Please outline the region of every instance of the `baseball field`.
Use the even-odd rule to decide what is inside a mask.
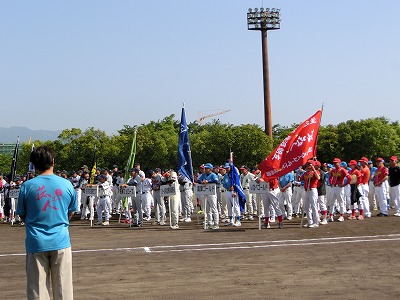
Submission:
[[[222,227],[218,230],[204,230],[194,215],[192,223],[180,223],[180,229],[172,230],[167,226],[152,225],[151,221],[138,228],[119,223],[116,215],[110,222],[110,226],[90,226],[89,221],[82,221],[74,217],[70,227],[73,255],[74,299],[400,299],[400,218],[391,216],[385,218],[375,217],[376,213],[371,218],[360,221],[333,222],[318,228],[300,228],[300,218],[284,222],[284,229],[278,229],[276,223],[269,229],[258,230],[258,221],[243,221],[241,227]],[[0,287],[2,299],[26,299],[25,252],[24,244],[25,228],[17,225],[0,224],[1,247],[0,254]]]

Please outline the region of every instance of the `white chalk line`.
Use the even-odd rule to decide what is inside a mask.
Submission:
[[[107,252],[130,251],[134,251],[148,253],[183,252],[186,251],[208,251],[223,250],[246,249],[265,248],[293,246],[324,245],[350,243],[394,241],[400,240],[400,234],[388,234],[390,235],[358,236],[322,238],[302,239],[298,240],[292,239],[286,240],[264,241],[257,241],[222,243],[196,244],[166,245],[162,245],[147,247],[148,246],[140,247],[106,248],[100,249],[92,249],[72,250],[73,253]],[[9,254],[0,254],[0,257],[25,256],[25,253],[11,253]],[[157,249],[166,249],[164,250],[155,250]],[[245,245],[243,246],[237,246],[239,245]]]
[[[318,242],[296,243],[279,244],[259,245],[240,246],[224,247],[200,248],[187,248],[179,249],[157,250],[152,250],[151,253],[179,252],[202,251],[232,250],[247,249],[265,248],[282,247],[299,246],[322,245],[336,244],[353,243],[369,242],[388,241],[395,241],[400,240],[400,238],[396,238],[392,239],[391,238],[387,239],[373,239],[351,240],[336,241],[326,242]]]

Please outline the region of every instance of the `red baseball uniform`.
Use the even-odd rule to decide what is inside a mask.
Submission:
[[[336,186],[343,185],[344,179],[347,178],[348,180],[347,184],[348,183],[349,184],[351,180],[351,177],[347,171],[347,170],[341,167],[333,169],[330,172],[330,176],[329,180],[332,187]]]
[[[311,170],[312,171],[306,171],[301,177],[302,180],[304,180],[304,188],[306,191],[311,189],[312,188],[317,188],[318,182],[317,176],[316,174],[320,175],[320,173],[319,171],[315,171],[315,172]]]

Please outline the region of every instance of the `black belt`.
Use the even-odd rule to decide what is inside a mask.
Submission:
[[[250,188],[243,188],[243,190],[248,190]]]

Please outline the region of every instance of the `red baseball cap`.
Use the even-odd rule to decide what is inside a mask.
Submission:
[[[320,163],[317,159],[314,164],[316,165],[314,166],[317,166],[321,167],[321,161]]]
[[[396,161],[397,163],[398,159],[397,156],[392,156],[391,155],[390,160]]]
[[[349,160],[351,161],[347,164],[349,165],[353,165],[357,166],[357,161],[355,160]]]
[[[376,162],[383,162],[383,159],[382,158],[378,158],[377,157]]]
[[[315,161],[311,159],[309,159],[306,164],[315,165]]]
[[[341,163],[341,159],[338,158],[334,158],[332,162],[335,163]]]
[[[369,160],[367,159],[369,158],[363,157],[359,159],[359,162],[363,162],[368,163]]]

